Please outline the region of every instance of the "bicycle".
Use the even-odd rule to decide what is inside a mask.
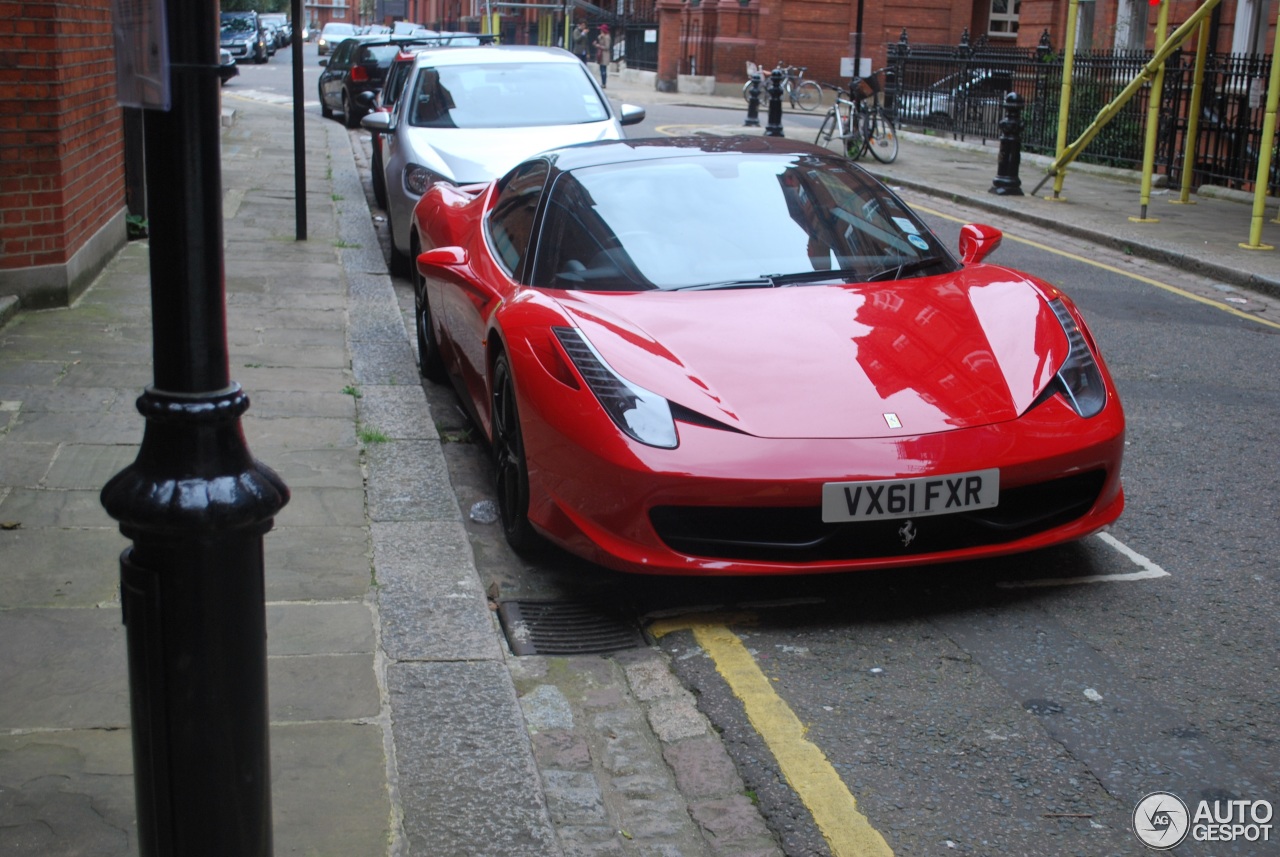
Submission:
[[[779,65],[784,74],[782,86],[792,108],[799,108],[806,111],[813,111],[822,103],[823,95],[822,87],[817,82],[802,79],[808,67],[785,66]],[[743,87],[743,96],[745,100],[750,101],[751,78],[752,74],[759,74],[761,79],[759,95],[761,102],[767,102],[769,96],[767,90],[769,83],[770,71],[748,60],[747,65],[748,79]]]
[[[815,144],[831,149],[855,161],[868,152],[881,163],[892,163],[898,155],[899,147],[895,124],[879,104],[879,92],[873,77],[869,79],[854,78],[850,87],[851,98],[847,99],[838,94],[836,102],[829,110],[815,140]]]

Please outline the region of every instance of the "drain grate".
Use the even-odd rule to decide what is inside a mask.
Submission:
[[[598,606],[576,602],[507,600],[499,603],[498,612],[501,624],[514,655],[552,655],[597,654],[646,646],[647,641],[635,620],[614,615]]]

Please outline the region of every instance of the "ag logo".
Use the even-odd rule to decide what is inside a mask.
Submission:
[[[1135,834],[1144,845],[1155,850],[1169,850],[1179,845],[1188,835],[1190,818],[1186,805],[1179,797],[1167,792],[1153,792],[1140,800],[1133,812],[1132,823]]]

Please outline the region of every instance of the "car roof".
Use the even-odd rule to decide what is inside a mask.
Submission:
[[[447,46],[430,47],[417,54],[417,64],[433,66],[442,65],[463,65],[537,62],[550,63],[580,62],[577,57],[561,48],[524,45]]]
[[[587,143],[550,150],[538,156],[551,160],[557,170],[564,171],[585,167],[619,163],[675,159],[705,155],[763,154],[771,155],[816,156],[842,161],[830,151],[816,145],[782,137],[752,136],[711,137],[703,136],[635,138]]]

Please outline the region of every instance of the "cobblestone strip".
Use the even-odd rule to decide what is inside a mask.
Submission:
[[[524,657],[510,661],[551,814],[566,857],[672,857],[779,857],[783,853],[761,818],[729,756],[689,692],[676,680],[663,653],[645,648],[608,656]]]

